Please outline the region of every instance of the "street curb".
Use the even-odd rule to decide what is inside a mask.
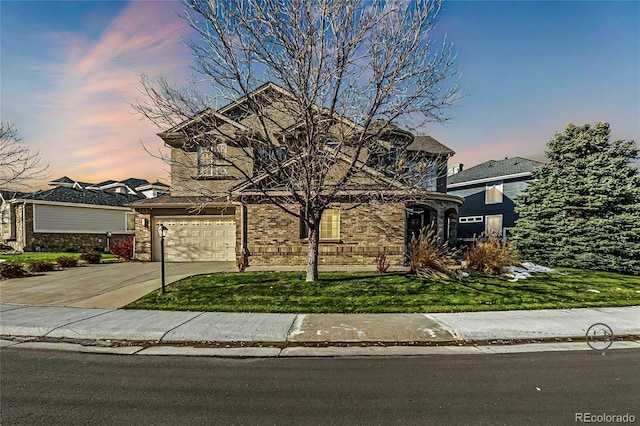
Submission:
[[[430,345],[425,346],[405,345],[376,345],[362,346],[358,345],[344,346],[290,346],[286,345],[230,347],[213,347],[187,343],[161,344],[154,342],[73,341],[50,339],[44,340],[11,336],[0,337],[0,350],[15,349],[36,349],[98,354],[164,356],[190,356],[228,358],[246,358],[341,357],[396,356],[461,355],[488,355],[543,352],[588,351],[603,355],[612,350],[640,350],[640,338],[636,337],[632,340],[616,340],[607,351],[596,351],[589,347],[585,341],[521,343],[484,344]]]

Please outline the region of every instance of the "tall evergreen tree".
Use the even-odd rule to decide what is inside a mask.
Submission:
[[[571,124],[548,143],[547,155],[549,162],[540,167],[535,174],[535,179],[516,200],[516,210],[520,215],[512,234],[518,248],[525,259],[541,264],[623,272],[640,275],[640,171],[633,161],[638,159],[639,150],[634,141],[610,141],[610,127],[608,123],[598,123],[594,125],[575,126]]]

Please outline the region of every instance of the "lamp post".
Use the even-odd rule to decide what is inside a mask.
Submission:
[[[164,241],[167,234],[168,229],[162,222],[157,228],[157,233],[161,240],[161,285],[162,293],[165,294],[165,268]]]
[[[106,252],[110,252],[110,241],[112,234],[112,232],[111,231],[107,231],[106,234]]]

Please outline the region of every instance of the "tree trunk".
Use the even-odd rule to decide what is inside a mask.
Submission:
[[[318,269],[319,235],[319,223],[309,227],[308,242],[308,254],[306,274],[306,281],[309,282],[318,281]]]

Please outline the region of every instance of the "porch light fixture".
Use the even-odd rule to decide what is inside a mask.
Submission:
[[[164,241],[167,234],[168,229],[162,222],[157,228],[157,233],[161,240],[161,290],[164,295],[165,292],[165,264],[164,245]]]

